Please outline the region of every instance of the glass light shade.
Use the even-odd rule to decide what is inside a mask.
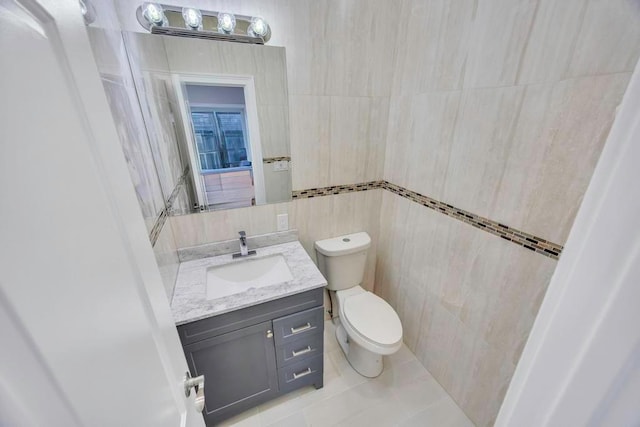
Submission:
[[[95,8],[92,4],[90,0],[79,0],[80,8],[83,18],[85,25],[89,25],[95,21],[96,17],[96,13]]]
[[[83,0],[79,0],[80,7],[82,15],[85,16],[87,14],[88,10],[86,5],[84,1]]]
[[[222,12],[218,14],[218,31],[228,34],[232,33],[234,31],[236,24],[236,20],[234,15],[229,13],[224,13]]]
[[[146,20],[153,25],[162,26],[166,23],[166,19],[162,6],[156,3],[145,3],[143,6],[143,15]]]
[[[200,10],[192,8],[182,8],[182,15],[185,22],[185,26],[192,29],[202,29],[202,15]]]
[[[248,31],[249,35],[255,37],[265,37],[269,31],[269,27],[267,23],[263,18],[259,17],[253,17],[249,26]]]

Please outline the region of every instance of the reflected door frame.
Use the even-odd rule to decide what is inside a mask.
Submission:
[[[197,74],[173,73],[172,77],[183,123],[185,124],[184,129],[191,166],[191,170],[199,206],[207,206],[207,201],[201,178],[201,170],[196,147],[196,140],[190,113],[191,109],[186,93],[186,86],[190,84],[210,86],[242,87],[244,92],[247,136],[252,165],[254,183],[255,199],[257,205],[266,204],[266,193],[263,166],[263,159],[258,119],[257,102],[254,79],[252,75]]]

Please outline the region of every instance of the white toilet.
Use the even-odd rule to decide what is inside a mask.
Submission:
[[[383,367],[382,356],[392,354],[399,350],[402,344],[402,326],[398,315],[388,303],[374,294],[363,289],[360,285],[363,280],[367,254],[371,241],[370,237],[365,231],[315,242],[315,246],[319,269],[327,280],[333,303],[333,319],[336,324],[336,337],[350,364],[360,374],[367,377],[375,377],[381,374]]]

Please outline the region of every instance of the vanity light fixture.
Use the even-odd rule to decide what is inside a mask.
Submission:
[[[202,30],[202,14],[200,10],[192,8],[188,8],[184,7],[186,8],[182,8],[182,14],[186,27],[195,30]]]
[[[230,34],[234,31],[236,24],[236,19],[234,15],[229,13],[223,12],[218,13],[218,31],[222,32],[226,34]]]
[[[248,28],[248,34],[254,37],[260,37],[264,38],[268,33],[270,29],[267,23],[263,18],[259,17],[253,17],[250,24]]]
[[[166,25],[167,21],[162,6],[156,3],[144,3],[143,6],[143,15],[146,20],[152,25],[158,26],[162,26]]]
[[[188,6],[175,6],[158,2],[152,0],[141,3],[136,10],[136,19],[143,28],[152,34],[194,38],[242,43],[264,45],[269,41],[272,35],[272,29],[265,19],[259,16],[243,15],[236,15],[232,13],[204,9]],[[88,5],[92,0],[78,0]]]

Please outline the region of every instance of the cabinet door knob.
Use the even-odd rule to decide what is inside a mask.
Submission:
[[[272,330],[267,330],[267,335],[266,333],[267,338],[271,338],[273,337],[273,333]]]

